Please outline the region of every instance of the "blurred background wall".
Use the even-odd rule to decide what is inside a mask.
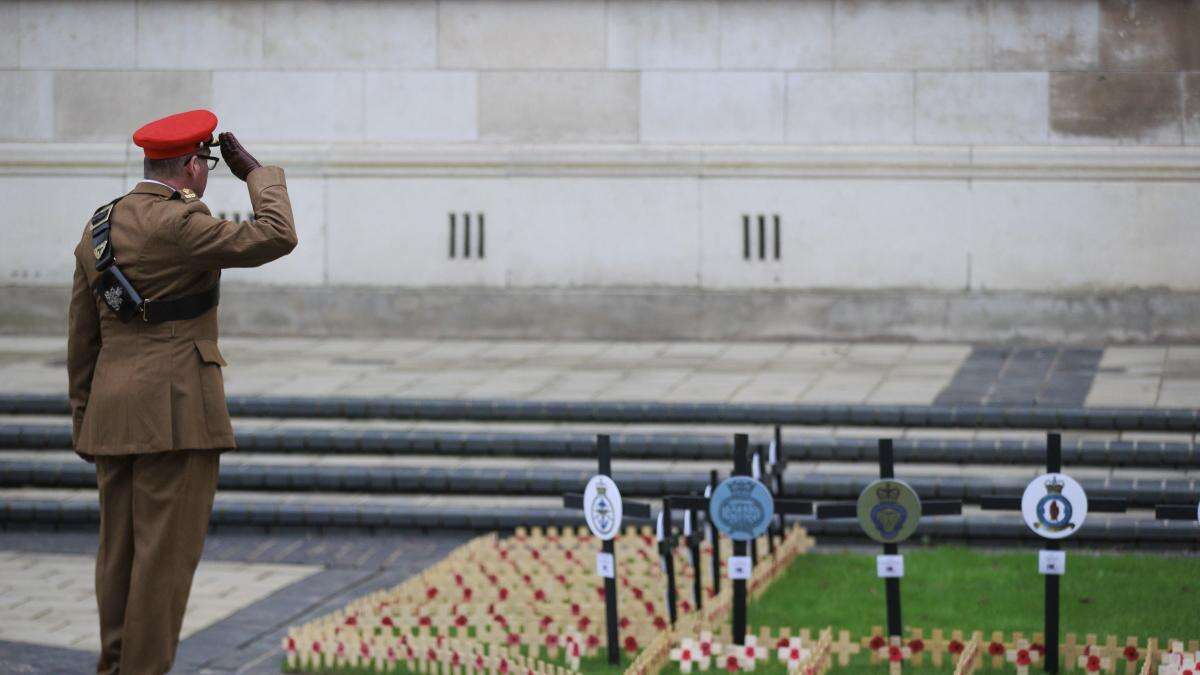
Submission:
[[[1200,2],[1175,0],[917,0],[709,1],[569,0],[62,2],[0,2],[0,332],[62,332],[74,245],[91,210],[138,182],[142,156],[128,136],[145,121],[185,109],[207,106],[263,161],[286,168],[301,240],[293,256],[265,268],[227,273],[221,312],[227,332],[269,333],[631,338],[799,337],[1107,341],[1200,339],[1200,38]],[[249,215],[247,193],[221,165],[204,199],[214,213]]]

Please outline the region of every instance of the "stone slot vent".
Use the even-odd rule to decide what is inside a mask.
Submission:
[[[744,260],[748,261],[757,260],[763,261],[770,260],[781,260],[782,253],[781,230],[781,216],[777,214],[742,214],[742,252]]]
[[[459,214],[452,212],[448,214],[448,251],[450,260],[458,257],[462,259],[469,259],[473,257],[472,249],[474,244],[474,257],[478,259],[485,259],[485,216],[482,212],[474,214],[467,212]],[[476,234],[472,235],[473,227]]]

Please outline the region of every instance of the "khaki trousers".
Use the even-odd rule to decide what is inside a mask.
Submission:
[[[215,450],[184,450],[151,454],[95,457],[101,516],[99,547],[96,562],[96,592],[99,609],[101,651],[96,670],[102,675],[160,675],[171,670],[195,569],[201,555],[216,490],[220,452]]]

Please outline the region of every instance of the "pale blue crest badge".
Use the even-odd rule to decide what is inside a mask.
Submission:
[[[734,476],[719,484],[710,499],[709,509],[712,520],[718,530],[736,541],[750,541],[764,534],[768,528],[774,515],[773,496],[764,484],[752,478],[744,476]]]

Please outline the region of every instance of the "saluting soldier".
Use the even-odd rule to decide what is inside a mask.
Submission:
[[[102,642],[97,673],[134,675],[166,673],[172,666],[194,573],[202,552],[216,489],[220,452],[235,447],[220,370],[226,365],[218,348],[219,282],[222,268],[256,267],[288,254],[298,244],[283,169],[259,164],[229,132],[212,139],[218,118],[208,110],[194,110],[151,122],[134,133],[133,142],[145,151],[143,182],[93,213],[75,250],[76,263],[69,312],[68,371],[75,451],[96,466],[101,518],[95,580]],[[221,161],[210,152],[217,145],[232,174],[246,182],[254,214],[251,223],[215,219],[202,201],[209,173]]]

